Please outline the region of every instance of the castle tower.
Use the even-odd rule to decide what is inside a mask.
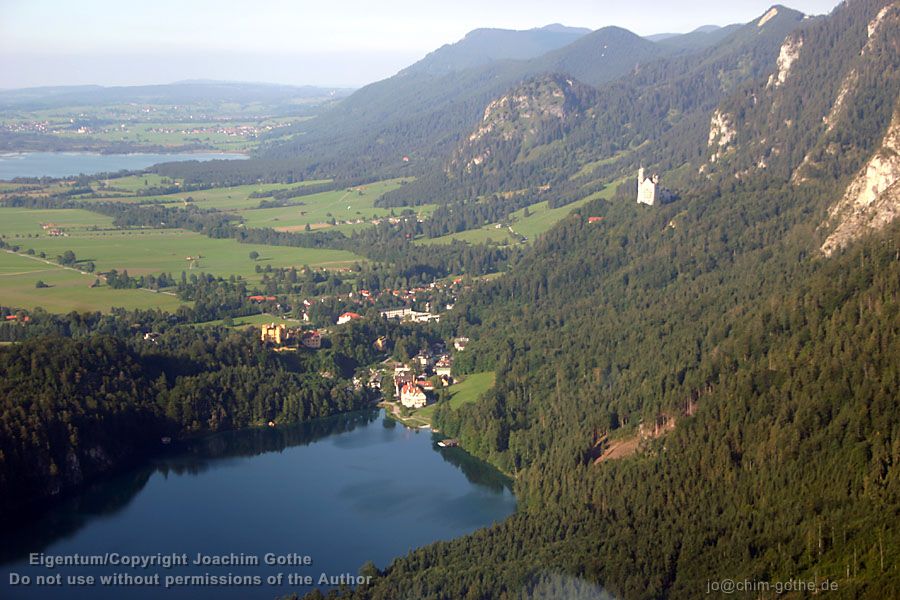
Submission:
[[[658,198],[658,191],[657,189],[658,177],[654,175],[655,176],[644,178],[644,168],[640,166],[638,174],[637,202],[648,205],[653,206],[656,202]]]

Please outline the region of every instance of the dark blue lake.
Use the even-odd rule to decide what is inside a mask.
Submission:
[[[440,449],[428,430],[410,430],[384,417],[382,412],[372,411],[341,416],[296,426],[218,434],[175,448],[144,466],[94,486],[61,503],[30,526],[0,537],[0,598],[273,598],[295,591],[302,593],[313,588],[287,585],[287,576],[292,573],[313,577],[355,575],[364,561],[373,560],[379,568],[415,547],[462,535],[506,518],[516,507],[507,478],[456,448]],[[28,565],[31,553],[63,557],[75,555],[167,556],[186,554],[191,562],[198,553],[208,556],[258,557],[260,565],[142,567],[114,566],[62,566],[54,568]],[[226,585],[175,585],[165,590],[165,578],[183,575],[258,576],[262,584]],[[100,585],[99,576],[119,574],[147,577],[159,574],[160,585]],[[263,564],[267,553],[282,556],[310,556],[311,566],[271,566]],[[74,586],[66,582],[69,575],[92,575],[99,578],[94,585]],[[52,576],[62,574],[62,584],[35,585],[37,575]],[[31,577],[31,585],[10,585],[12,573]],[[266,578],[281,573],[285,579],[281,585],[268,585]]]
[[[193,160],[203,161],[217,159],[246,159],[246,155],[223,153],[191,153],[169,154],[142,153],[126,154],[106,154],[79,152],[31,152],[29,153],[0,154],[0,180],[7,180],[17,177],[64,177],[82,174],[110,173],[122,170],[140,170],[159,163]]]

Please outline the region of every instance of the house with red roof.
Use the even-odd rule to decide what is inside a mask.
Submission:
[[[424,407],[427,403],[427,397],[423,389],[413,382],[409,382],[402,387],[400,396],[401,404],[406,407],[411,408],[419,408]]]
[[[339,325],[344,324],[353,320],[362,319],[361,315],[354,312],[345,312],[338,317],[337,324]]]

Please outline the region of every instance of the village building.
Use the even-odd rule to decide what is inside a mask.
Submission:
[[[448,356],[443,356],[436,362],[434,370],[437,375],[442,377],[451,375],[452,365],[452,359]]]
[[[300,338],[300,343],[305,347],[311,349],[317,349],[321,348],[322,340],[322,334],[318,331],[315,330],[309,331],[303,333]]]
[[[466,348],[469,341],[470,341],[468,337],[459,337],[454,339],[454,348],[458,351],[464,351]]]
[[[423,351],[418,354],[414,359],[420,368],[427,370],[433,365],[433,358],[429,352]]]
[[[398,309],[393,309],[385,310],[381,311],[381,316],[386,319],[398,319],[402,320],[407,317],[411,315],[413,311],[409,308],[402,308]]]
[[[413,382],[406,383],[401,390],[400,399],[402,405],[409,408],[419,408],[424,407],[427,403],[427,397],[423,389]]]
[[[407,384],[415,384],[415,376],[411,372],[394,374],[394,395],[399,398],[402,390]]]
[[[277,345],[281,345],[287,341],[288,333],[284,324],[278,324],[274,323],[268,324],[261,325],[261,341],[265,343],[271,343]]]
[[[337,324],[340,325],[347,323],[353,320],[362,319],[361,315],[354,312],[346,312],[341,314],[337,320]]]

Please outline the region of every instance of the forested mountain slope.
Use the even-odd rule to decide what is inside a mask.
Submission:
[[[620,28],[608,27],[581,37],[574,43],[542,56],[528,60],[496,60],[480,66],[460,70],[432,72],[418,63],[390,78],[362,88],[327,113],[301,127],[292,142],[273,144],[263,152],[263,157],[270,159],[293,157],[324,173],[338,170],[359,174],[388,169],[399,169],[403,155],[412,158],[411,168],[416,171],[439,165],[464,134],[473,127],[487,104],[493,99],[526,78],[563,69],[571,69],[586,81],[597,85],[627,73],[646,60],[664,52],[654,44]]]
[[[610,180],[634,173],[639,164],[656,165],[666,169],[684,167],[706,149],[710,116],[719,103],[774,70],[784,38],[804,23],[802,14],[783,7],[775,7],[758,19],[733,31],[721,42],[709,48],[644,61],[630,73],[598,87],[594,93],[568,92],[579,99],[576,117],[559,120],[554,126],[542,127],[538,136],[522,129],[499,140],[495,136],[483,139],[479,132],[495,125],[497,112],[489,109],[504,98],[527,98],[527,104],[547,112],[551,104],[533,80],[567,82],[560,87],[583,90],[585,81],[596,82],[594,73],[578,66],[592,63],[586,57],[603,49],[613,37],[632,41],[632,34],[616,28],[602,29],[557,52],[570,53],[564,61],[550,59],[556,53],[540,58],[551,71],[564,63],[578,74],[555,72],[521,82],[486,104],[480,123],[474,125],[441,165],[433,165],[413,184],[386,195],[380,201],[387,205],[417,204],[431,202],[471,201],[480,195],[551,188],[550,198],[564,198],[558,205],[584,198]],[[454,164],[462,154],[470,153],[476,137],[479,156],[484,159],[461,170]],[[548,199],[540,194],[533,194],[533,203]]]
[[[710,580],[777,582],[795,579],[835,582],[839,598],[889,598],[900,588],[900,262],[900,222],[849,239],[826,256],[821,247],[836,226],[826,218],[874,157],[891,160],[895,140],[889,124],[898,99],[889,66],[899,63],[892,36],[878,37],[878,14],[886,25],[895,3],[859,0],[843,4],[828,18],[807,20],[793,35],[805,39],[797,59],[794,38],[782,39],[770,67],[710,108],[678,201],[651,208],[635,204],[632,196],[588,203],[543,236],[512,270],[459,302],[446,326],[472,340],[456,366],[466,372],[496,370],[497,385],[478,402],[456,409],[439,405],[434,418],[443,432],[516,477],[520,511],[506,522],[463,539],[429,546],[396,560],[372,585],[335,596],[359,598],[495,598],[596,597],[601,588],[623,598],[696,598],[707,594]],[[819,99],[841,89],[841,79],[855,66],[863,82],[869,53],[878,53],[883,76],[847,93],[848,127],[834,126],[844,144],[835,150],[839,170],[810,170],[800,182],[792,175],[828,128]],[[757,108],[734,111],[734,148],[710,163],[709,115],[755,93]],[[754,141],[766,137],[786,145],[767,166],[749,169]],[[633,455],[596,462],[611,441],[634,440]],[[772,111],[805,123],[800,133],[769,120]],[[791,88],[795,80],[819,85],[805,95]]]

